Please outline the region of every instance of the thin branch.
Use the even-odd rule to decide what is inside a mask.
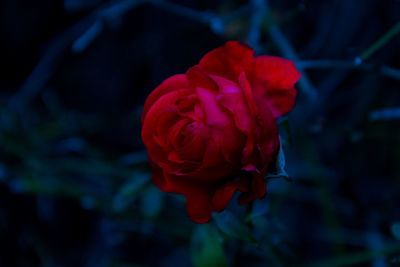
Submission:
[[[219,18],[219,16],[209,11],[200,11],[190,8],[179,5],[169,2],[161,0],[154,0],[148,2],[155,6],[166,10],[170,12],[192,20],[200,22],[200,23],[211,24],[213,20]]]
[[[90,45],[101,32],[103,28],[103,22],[117,19],[139,5],[148,3],[168,11],[198,22],[209,25],[212,30],[218,34],[222,33],[225,27],[225,24],[236,18],[240,17],[246,14],[250,11],[250,5],[245,5],[227,16],[220,16],[208,11],[200,11],[182,6],[162,0],[123,0],[115,3],[102,5],[87,16],[56,37],[49,43],[47,51],[31,73],[24,82],[17,93],[11,98],[9,104],[10,108],[20,110],[27,106],[51,78],[54,72],[58,67],[66,51],[72,47],[73,52],[81,52]]]
[[[72,51],[75,53],[81,53],[100,35],[104,28],[104,24],[101,20],[97,20],[97,21],[93,23],[93,25],[76,40],[72,45]]]
[[[285,58],[295,61],[299,61],[299,57],[290,43],[281,31],[276,25],[271,25],[268,30],[270,36],[277,47],[281,52]],[[303,72],[303,68],[298,67],[299,71],[302,72],[303,76],[299,81],[299,85],[302,91],[310,100],[314,100],[318,95],[317,91],[310,81],[307,75]]]
[[[247,40],[248,44],[256,50],[254,51],[258,51],[259,49],[260,44],[259,43],[261,35],[261,28],[263,20],[263,18],[267,12],[267,8],[264,2],[264,0],[252,0],[251,3],[250,1],[251,5],[252,14],[250,18],[249,29]]]
[[[400,20],[381,37],[366,50],[357,58],[361,61],[364,61],[373,54],[385,45],[396,35],[400,32]]]
[[[374,71],[384,76],[395,79],[400,80],[400,70],[383,65],[377,65],[370,63],[366,63],[358,64],[354,61],[340,60],[335,60],[324,59],[320,60],[299,60],[294,63],[298,68],[305,69],[355,69],[363,71]]]
[[[251,13],[252,9],[252,7],[251,3],[248,3],[231,12],[230,13],[223,16],[223,19],[224,23],[227,23],[240,18],[247,15]]]
[[[290,42],[285,36],[277,25],[272,25],[267,28],[270,37],[275,45],[280,51],[285,58],[295,61],[299,61],[299,58],[295,50],[292,46]],[[318,94],[317,90],[315,88],[310,81],[308,77],[302,70],[302,68],[298,68],[303,74],[302,78],[299,81],[299,85],[302,92],[308,97],[310,101],[315,100]],[[267,4],[265,0],[265,5],[267,8]]]
[[[400,108],[398,107],[394,107],[392,108],[388,108],[372,111],[369,116],[371,121],[382,120],[393,120],[400,119]]]
[[[49,80],[58,66],[66,51],[72,47],[72,51],[76,53],[81,52],[89,46],[101,32],[104,26],[104,21],[111,21],[119,18],[132,9],[142,4],[148,3],[168,11],[198,22],[208,25],[215,33],[220,34],[223,32],[226,24],[233,20],[249,13],[251,10],[251,5],[245,5],[228,15],[224,16],[220,16],[208,11],[200,11],[162,0],[123,0],[115,3],[102,5],[87,16],[56,37],[51,41],[45,54],[24,82],[17,93],[11,98],[9,104],[10,108],[21,110],[28,105]]]
[[[111,19],[124,14],[138,5],[148,2],[144,0],[125,0],[112,5],[107,4],[100,7],[92,12],[87,16],[51,40],[47,50],[45,54],[22,85],[19,90],[10,100],[9,106],[13,109],[21,110],[27,106],[30,102],[46,84],[52,76],[55,70],[58,68],[59,64],[65,53],[70,48],[72,43],[78,44],[78,49],[82,48],[81,44],[86,46],[97,36],[99,29],[99,23],[105,19]],[[82,44],[82,40],[86,41]],[[96,24],[98,26],[93,28]],[[85,37],[86,39],[80,39]]]

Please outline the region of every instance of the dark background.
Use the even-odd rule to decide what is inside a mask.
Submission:
[[[356,265],[361,266],[399,266],[400,260],[400,73],[400,0],[355,0],[299,1],[289,0],[219,1],[203,0],[171,1],[37,0],[1,0],[0,8],[0,266],[224,266],[284,266],[303,265],[328,266]],[[288,172],[293,181],[273,180],[267,186],[268,197],[246,207],[237,207],[234,200],[223,218],[215,216],[210,224],[198,226],[186,217],[183,197],[161,192],[152,184],[144,146],[141,141],[139,119],[146,96],[168,76],[184,72],[199,61],[203,55],[229,40],[248,42],[260,54],[271,54],[294,60],[304,77],[297,85],[299,93],[296,108],[281,125],[281,133],[284,140]],[[354,60],[361,55],[365,60],[358,66]],[[394,27],[392,38],[384,37]]]

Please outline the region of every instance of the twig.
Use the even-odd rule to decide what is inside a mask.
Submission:
[[[148,2],[144,0],[125,0],[112,5],[104,5],[100,7],[56,37],[51,41],[45,54],[25,81],[18,91],[10,100],[9,107],[13,109],[21,110],[27,106],[30,102],[38,93],[48,81],[58,66],[64,54],[70,47],[74,41],[78,42],[78,48],[82,48],[82,45],[88,46],[88,41],[92,41],[94,38],[93,33],[87,31],[104,19],[112,19],[116,16],[121,16],[134,7],[140,4]],[[92,36],[91,40],[85,39],[86,43],[83,44],[81,38],[86,34],[90,34],[85,37]],[[94,29],[98,31],[100,29]]]
[[[94,15],[92,14],[85,19],[79,22],[52,40],[46,53],[39,62],[20,88],[18,92],[11,98],[9,104],[10,108],[19,110],[26,106],[30,101],[48,81],[57,67],[62,57],[64,51],[68,49],[70,44],[79,36],[82,31],[89,27],[94,19]]]
[[[267,28],[270,37],[280,51],[284,56],[286,58],[295,61],[299,61],[299,57],[287,38],[284,35],[280,29],[277,25],[272,25]],[[302,91],[308,98],[311,101],[315,100],[318,94],[317,91],[310,81],[306,74],[302,70],[302,68],[298,68],[303,74],[302,78],[299,81],[299,85]]]
[[[182,6],[169,2],[162,0],[154,0],[148,2],[156,7],[162,8],[168,11],[179,15],[186,18],[200,22],[200,23],[211,24],[214,20],[219,18],[219,16],[209,11],[200,11],[190,8]]]
[[[360,62],[364,61],[374,53],[381,48],[391,40],[394,36],[400,32],[400,21],[399,21],[382,36],[358,57],[356,58],[357,62]]]
[[[270,36],[274,42],[277,47],[285,57],[285,58],[290,59],[295,61],[299,61],[299,57],[290,43],[281,31],[276,25],[269,26],[268,32]],[[303,76],[299,81],[299,85],[303,93],[311,100],[315,100],[318,94],[317,91],[310,81],[307,75],[303,72],[303,68],[298,67],[299,71],[302,72]]]
[[[303,69],[355,69],[365,71],[375,71],[380,74],[387,77],[395,79],[400,80],[400,70],[383,65],[377,65],[370,63],[366,63],[358,64],[354,61],[340,60],[336,60],[324,59],[322,60],[299,60],[295,62],[297,67]]]
[[[225,24],[236,18],[247,14],[250,10],[249,5],[245,5],[237,10],[232,14],[225,16],[220,16],[208,11],[200,11],[182,6],[162,0],[122,0],[111,5],[107,4],[100,7],[92,12],[86,17],[56,37],[51,41],[45,54],[22,85],[19,90],[10,100],[9,106],[13,109],[21,110],[26,107],[50,79],[57,68],[66,51],[70,48],[72,43],[72,52],[81,52],[92,43],[95,38],[101,33],[104,20],[108,21],[117,19],[133,8],[141,4],[149,3],[155,6],[198,22],[209,25],[212,30],[218,34],[223,32]]]
[[[252,10],[252,6],[251,3],[248,3],[233,11],[228,14],[227,14],[222,18],[225,24],[236,19],[238,19],[244,16],[249,14]]]
[[[80,53],[84,51],[94,40],[95,38],[99,36],[102,31],[104,27],[103,21],[99,20],[95,22],[94,22],[92,26],[75,41],[72,45],[72,51],[75,53]]]
[[[395,108],[389,108],[377,110],[371,112],[369,117],[371,121],[382,120],[389,120],[400,119],[400,109],[399,107]]]
[[[254,51],[258,51],[259,49],[260,44],[259,43],[261,35],[261,31],[260,30],[264,15],[267,13],[267,8],[264,2],[264,0],[252,0],[251,3],[252,17],[251,15],[249,26],[249,30],[247,40],[248,44],[256,50]]]

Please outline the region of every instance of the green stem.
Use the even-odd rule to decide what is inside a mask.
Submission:
[[[399,21],[388,31],[380,38],[374,43],[366,50],[361,54],[359,58],[363,61],[364,61],[379,49],[385,45],[388,42],[397,34],[400,32],[400,21]]]

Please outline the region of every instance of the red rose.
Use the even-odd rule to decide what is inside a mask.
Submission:
[[[209,221],[212,212],[225,210],[235,190],[243,192],[239,198],[240,206],[257,198],[262,198],[266,192],[266,183],[263,179],[269,166],[274,163],[280,146],[276,118],[289,112],[295,105],[296,92],[294,85],[301,76],[295,68],[293,62],[273,56],[254,56],[254,51],[243,43],[232,41],[212,51],[204,56],[198,65],[191,67],[185,74],[175,75],[166,80],[150,94],[145,103],[142,116],[142,139],[147,148],[153,172],[153,182],[163,191],[185,195],[188,215],[194,222],[203,223]]]

